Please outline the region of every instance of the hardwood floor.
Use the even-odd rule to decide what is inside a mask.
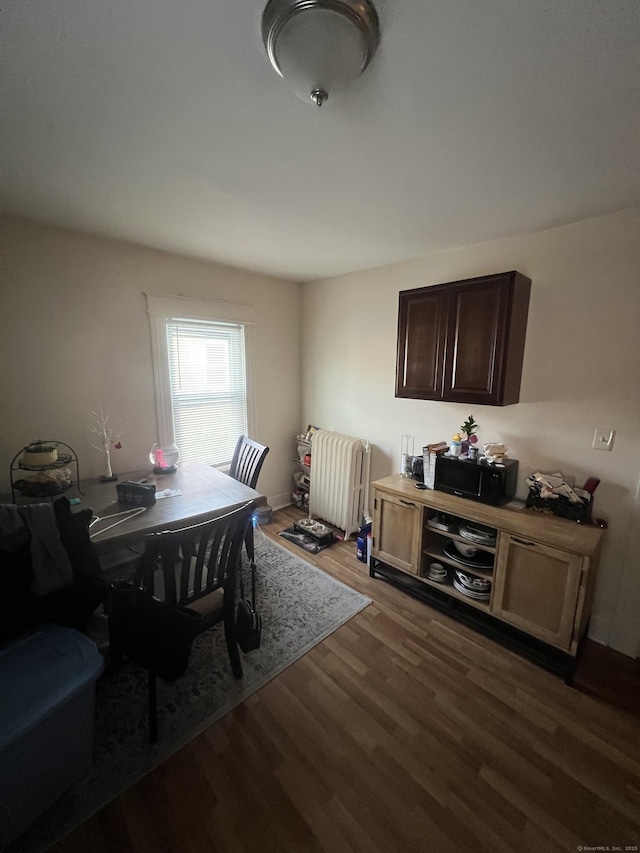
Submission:
[[[618,707],[623,708],[640,718],[640,659],[634,659],[592,641],[586,640],[580,658],[574,682],[576,688]]]
[[[374,600],[371,605],[53,848],[58,853],[251,851],[283,853],[358,851],[471,853],[503,851],[574,851],[599,845],[637,850],[640,843],[640,720],[630,712],[610,704],[611,696],[587,695],[378,579],[370,580],[365,566],[356,560],[354,542],[336,544],[314,558],[289,548]],[[265,531],[272,538],[301,515],[293,508],[277,512]]]

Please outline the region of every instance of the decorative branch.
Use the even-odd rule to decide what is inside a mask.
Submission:
[[[115,435],[113,430],[108,423],[109,417],[101,409],[98,411],[91,411],[90,414],[96,422],[89,432],[96,438],[90,441],[92,447],[102,453],[104,457],[105,469],[105,474],[100,477],[101,481],[105,482],[117,479],[112,470],[110,456],[111,447],[119,450],[122,446],[120,439],[124,430],[119,430]]]

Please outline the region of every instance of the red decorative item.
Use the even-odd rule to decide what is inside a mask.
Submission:
[[[594,477],[590,477],[585,483],[582,489],[587,492],[591,495],[593,495],[597,487],[600,483],[600,479]]]

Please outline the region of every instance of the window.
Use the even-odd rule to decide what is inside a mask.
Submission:
[[[243,327],[185,320],[171,319],[166,323],[174,438],[183,460],[195,460],[213,464],[230,461],[239,434],[247,433],[244,333]]]
[[[249,306],[233,306],[228,303],[180,297],[155,297],[147,294],[148,311],[151,319],[159,442],[164,443],[174,441],[179,447],[182,460],[193,460],[216,465],[230,462],[239,434],[250,434],[250,396],[247,392],[248,352],[247,340],[254,310]]]

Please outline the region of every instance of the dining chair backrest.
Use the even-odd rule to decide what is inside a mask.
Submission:
[[[264,460],[269,451],[269,447],[264,446],[242,435],[238,439],[229,471],[230,476],[243,484],[255,489]]]
[[[225,598],[235,599],[236,579],[242,546],[250,526],[254,502],[248,502],[237,509],[213,520],[199,523],[185,528],[149,534],[146,538],[144,555],[139,568],[138,585],[153,595],[172,605],[187,606],[222,588]]]

